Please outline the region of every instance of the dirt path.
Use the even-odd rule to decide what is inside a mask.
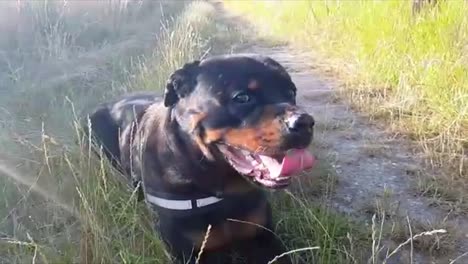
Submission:
[[[307,65],[304,55],[296,54],[286,46],[273,48],[256,46],[244,51],[269,55],[284,65],[292,73],[292,77],[298,88],[298,104],[314,115],[318,125],[315,140],[315,146],[323,162],[330,162],[336,173],[337,183],[328,201],[333,208],[354,218],[370,222],[371,218],[374,213],[378,215],[383,213],[389,218],[388,222],[402,225],[403,230],[396,230],[395,238],[406,238],[408,234],[400,233],[407,229],[406,216],[409,217],[414,233],[436,229],[447,228],[450,237],[446,237],[447,242],[442,241],[440,246],[434,238],[420,246],[424,250],[440,247],[442,251],[451,250],[453,241],[461,239],[468,234],[466,220],[456,217],[451,217],[444,211],[431,206],[431,201],[421,196],[417,196],[410,178],[421,166],[418,161],[407,147],[410,143],[400,139],[393,138],[388,134],[374,125],[368,123],[366,119],[353,111],[344,103],[336,99],[333,83],[322,80],[311,69],[311,65]],[[421,253],[418,258],[420,263],[429,263],[438,259],[437,263],[447,263],[438,256],[432,256]],[[453,250],[456,256],[466,251],[466,240]],[[455,231],[465,230],[463,236],[457,237],[461,233],[451,234]]]
[[[315,140],[315,149],[323,162],[329,162],[336,174],[336,183],[331,194],[324,200],[334,209],[355,219],[369,224],[374,214],[380,215],[385,214],[385,221],[395,227],[392,232],[395,243],[400,243],[409,237],[408,220],[411,224],[412,234],[435,229],[445,229],[449,232],[439,237],[424,238],[420,241],[415,241],[414,263],[448,263],[456,257],[468,251],[468,221],[463,217],[456,216],[434,206],[429,199],[417,194],[413,183],[422,167],[421,160],[410,150],[411,142],[391,136],[378,125],[369,123],[368,119],[351,110],[347,104],[336,97],[337,86],[332,79],[324,79],[314,67],[314,58],[285,45],[273,47],[256,42],[252,45],[236,50],[241,52],[258,53],[270,56],[286,66],[298,88],[298,103],[315,116],[317,125]],[[216,7],[229,23],[242,23],[239,18],[226,14],[218,3]],[[406,263],[408,258],[404,257],[409,252],[405,252],[392,259],[392,263]],[[468,263],[468,259],[458,259],[457,263]]]

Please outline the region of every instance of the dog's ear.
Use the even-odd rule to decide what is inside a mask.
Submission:
[[[275,60],[270,57],[266,56],[258,56],[258,60],[260,60],[265,66],[269,67],[285,77],[287,77],[288,79],[292,79],[291,78],[287,71],[279,62]]]
[[[164,95],[164,105],[167,107],[175,105],[179,99],[184,97],[191,93],[195,87],[196,83],[196,78],[199,68],[200,61],[197,60],[186,64],[181,68],[172,73],[168,80],[166,84]]]

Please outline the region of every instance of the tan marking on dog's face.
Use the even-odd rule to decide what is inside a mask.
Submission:
[[[267,151],[276,149],[280,146],[282,137],[282,128],[283,126],[279,119],[276,118],[274,114],[274,110],[267,108],[264,112],[258,123],[252,126],[241,128],[225,128],[205,130],[204,141],[207,145],[214,142],[221,142],[236,147],[240,147],[251,152],[269,152]]]
[[[254,79],[251,79],[248,84],[248,89],[252,90],[256,90],[259,89],[260,86],[258,80]]]
[[[211,152],[208,147],[204,142],[201,135],[199,130],[198,130],[200,123],[207,115],[206,113],[194,113],[196,114],[192,114],[190,121],[190,126],[191,132],[194,136],[194,140],[196,144],[205,157],[210,160],[214,160],[214,158]]]
[[[206,113],[195,113],[191,115],[190,122],[190,127],[191,131],[193,131],[198,128],[200,123],[207,115]]]

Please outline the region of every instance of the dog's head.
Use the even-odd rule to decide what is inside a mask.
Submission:
[[[249,179],[269,188],[280,188],[288,185],[292,176],[313,166],[314,158],[307,149],[312,139],[314,122],[313,117],[296,106],[296,88],[289,75],[281,65],[271,58],[257,55],[237,55],[216,56],[205,60],[188,63],[173,73],[169,79],[165,90],[164,101],[165,106],[172,108],[172,113],[183,130],[187,132],[204,155],[214,162],[225,161],[235,170]]]

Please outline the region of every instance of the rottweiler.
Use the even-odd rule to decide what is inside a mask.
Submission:
[[[286,69],[273,58],[256,54],[231,54],[213,56],[208,58],[187,63],[172,73],[167,82],[163,96],[159,97],[156,93],[142,93],[125,96],[114,101],[100,105],[89,117],[94,142],[104,150],[104,154],[130,178],[134,186],[141,186],[142,197],[155,215],[155,226],[177,263],[194,263],[201,256],[200,263],[231,263],[231,251],[249,264],[265,264],[286,250],[274,233],[271,209],[265,193],[269,189],[283,189],[289,185],[293,176],[314,166],[315,160],[308,148],[313,136],[314,118],[296,105],[296,87]],[[284,256],[274,263],[291,263],[291,258]]]

